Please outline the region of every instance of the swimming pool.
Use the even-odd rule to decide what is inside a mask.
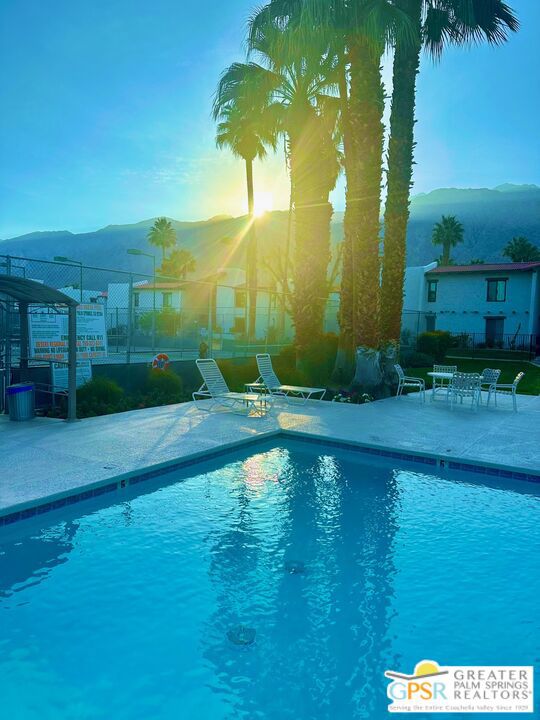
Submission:
[[[536,547],[540,547],[539,487],[533,483],[448,473],[412,463],[367,457],[350,451],[279,439],[154,479],[113,498],[93,500],[50,517],[42,516],[0,531],[0,694],[3,716],[12,720],[96,720],[188,719],[387,718],[386,668],[410,671],[419,660],[427,657],[446,665],[538,665],[540,661],[540,577]]]

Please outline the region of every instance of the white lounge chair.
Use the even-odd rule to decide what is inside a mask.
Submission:
[[[476,410],[480,402],[481,386],[481,376],[477,373],[471,373],[455,372],[448,387],[448,394],[452,410],[455,402],[458,398],[462,404],[464,398],[471,398],[471,409]]]
[[[497,394],[504,395],[508,395],[512,397],[514,412],[517,412],[517,398],[516,400],[517,387],[519,383],[524,376],[525,372],[519,372],[512,383],[508,384],[500,384],[496,383],[491,385],[489,389],[487,403],[488,407],[493,392],[495,405],[497,407]]]
[[[322,400],[326,392],[325,388],[308,387],[288,385],[284,385],[280,382],[273,369],[271,357],[268,353],[257,354],[256,359],[260,377],[269,393],[273,396],[280,396],[286,398],[298,398],[302,399],[304,404],[310,399]],[[313,397],[318,395],[321,397]]]
[[[198,390],[192,394],[194,402],[205,400],[212,400],[211,404],[202,409],[210,411],[217,405],[239,414],[248,415],[252,413],[257,416],[263,416],[270,410],[272,400],[268,395],[257,393],[247,393],[231,392],[215,360],[211,359],[197,359],[196,363],[204,382]]]
[[[395,364],[394,367],[398,376],[398,386],[396,394],[396,397],[400,397],[403,393],[403,390],[407,388],[414,388],[421,393],[421,398],[424,403],[425,401],[425,381],[421,378],[410,376],[406,376],[400,364]]]

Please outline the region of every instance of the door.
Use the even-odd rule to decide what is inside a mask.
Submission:
[[[496,317],[485,319],[486,327],[485,331],[486,339],[486,345],[489,347],[494,347],[503,340],[504,328],[504,318]]]

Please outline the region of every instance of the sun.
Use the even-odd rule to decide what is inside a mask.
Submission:
[[[273,210],[273,193],[265,191],[255,192],[254,197],[254,217],[260,217],[266,213]]]
[[[416,665],[415,670],[415,676],[422,676],[435,674],[439,672],[439,665],[435,661],[425,660]]]

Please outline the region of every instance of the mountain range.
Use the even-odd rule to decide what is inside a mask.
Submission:
[[[502,249],[513,236],[522,235],[540,246],[540,186],[504,184],[492,189],[467,189],[445,188],[412,197],[407,240],[407,265],[417,265],[431,262],[441,251],[430,243],[433,225],[444,215],[455,215],[465,227],[464,242],[453,250],[453,258],[458,263],[468,263],[472,258],[487,261],[503,261]],[[89,265],[139,272],[151,272],[151,259],[127,254],[129,247],[153,253],[159,258],[159,250],[149,245],[146,236],[155,218],[150,218],[134,224],[111,225],[92,232],[75,234],[68,231],[54,231],[36,232],[0,241],[0,254],[50,260],[55,256],[65,256]],[[245,244],[241,241],[245,235],[247,216],[235,217],[221,215],[201,222],[184,222],[172,220],[180,245],[193,253],[197,262],[197,276],[208,275],[226,266],[243,267],[245,262]],[[274,262],[273,257],[284,250],[287,235],[288,211],[274,211],[256,220],[261,265]],[[343,213],[336,212],[332,222],[332,241],[334,245],[343,239]]]

